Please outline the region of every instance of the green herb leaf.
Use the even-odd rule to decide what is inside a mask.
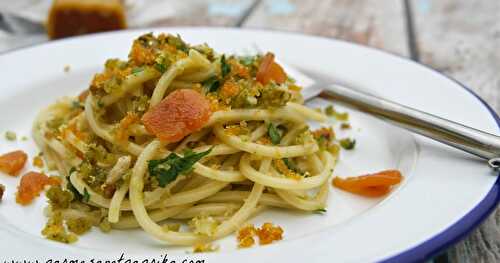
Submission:
[[[321,214],[325,213],[328,211],[324,208],[319,208],[321,209],[317,209],[313,211],[314,213]]]
[[[72,101],[71,105],[72,109],[84,109],[84,107],[79,101],[75,100],[76,101]]]
[[[150,176],[156,176],[159,182],[159,186],[164,187],[169,183],[173,181],[181,174],[185,174],[191,171],[193,165],[197,162],[202,158],[210,153],[212,149],[210,149],[204,152],[196,153],[189,149],[184,152],[184,156],[182,157],[174,153],[172,153],[163,159],[156,160],[152,160],[148,162],[148,169]]]
[[[302,174],[302,172],[301,172],[293,161],[294,160],[292,160],[288,158],[284,158],[282,159],[286,166],[291,170],[297,173]]]
[[[206,80],[202,83],[209,92],[216,92],[219,88],[221,84],[219,79],[215,76],[212,77]]]
[[[268,126],[268,134],[270,138],[272,143],[275,145],[279,144],[281,140],[281,136],[279,131],[276,126],[272,123],[271,122]]]
[[[240,63],[247,67],[253,65],[255,61],[255,56],[244,56],[239,58]]]
[[[155,69],[161,73],[164,73],[170,65],[170,62],[164,54],[160,54],[155,60],[155,64],[154,65]]]
[[[89,202],[90,198],[90,194],[88,193],[87,188],[84,188],[84,193],[82,199],[84,202]]]
[[[97,106],[100,108],[104,107],[104,103],[100,100],[97,101]]]
[[[131,72],[132,74],[136,74],[140,72],[144,71],[144,67],[137,67],[133,68]]]
[[[222,78],[224,78],[230,73],[231,69],[231,67],[226,61],[225,55],[224,54],[221,58],[221,70]]]
[[[183,41],[179,34],[176,35],[178,36],[169,35],[167,39],[168,44],[172,45],[176,47],[176,49],[180,50],[186,53],[188,53],[189,49],[188,45]]]
[[[350,139],[351,138],[346,138],[339,141],[339,142],[342,148],[347,149],[345,150],[350,150],[354,149],[354,148],[356,144],[356,140]]]
[[[68,182],[66,186],[67,190],[68,190],[73,193],[74,199],[75,200],[82,200],[83,197],[73,185],[70,180],[66,181]],[[70,175],[74,172],[76,172],[76,168],[74,167],[73,166],[70,170],[69,175]]]
[[[156,63],[154,66],[156,70],[157,70],[162,73],[164,73],[166,70],[166,66],[163,64]]]

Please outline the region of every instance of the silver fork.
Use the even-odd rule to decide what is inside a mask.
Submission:
[[[496,170],[500,170],[500,137],[447,119],[406,106],[350,87],[346,87],[335,83],[329,77],[297,67],[288,65],[280,62],[290,74],[292,76],[298,74],[308,82],[313,84],[306,85],[303,90],[304,99],[307,101],[318,96],[330,100],[334,100],[347,106],[355,108],[413,132],[446,144],[474,155],[487,160],[490,167]]]

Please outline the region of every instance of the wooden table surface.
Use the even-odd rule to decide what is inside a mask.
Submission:
[[[289,0],[246,0],[238,2],[217,1],[196,7],[192,14],[186,14],[152,23],[158,26],[187,25],[209,25],[260,28],[293,31],[342,39],[378,48],[407,57],[430,66],[458,80],[476,92],[498,112],[500,111],[500,0],[442,0],[438,1],[424,0],[331,0],[311,1]],[[493,214],[463,240],[436,258],[434,262],[500,262],[500,210],[498,207]]]

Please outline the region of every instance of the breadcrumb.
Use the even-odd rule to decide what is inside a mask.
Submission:
[[[39,156],[34,157],[33,160],[33,166],[40,168],[43,168],[44,167],[44,163],[42,158],[40,157],[42,156],[37,155]]]
[[[192,228],[194,233],[207,236],[212,236],[214,235],[218,225],[219,224],[213,217],[209,216],[196,216],[198,217],[194,217],[189,223],[189,226]]]
[[[88,219],[83,217],[79,218],[73,219],[68,219],[67,218],[66,223],[68,230],[78,235],[82,235],[90,230],[92,226],[92,222]]]
[[[344,130],[347,129],[351,129],[352,127],[350,123],[342,123],[340,127],[340,128]]]
[[[164,231],[168,231],[179,232],[181,225],[177,223],[173,224],[166,224],[162,226],[162,228]]]
[[[193,246],[193,253],[211,252],[214,252],[219,250],[219,246],[211,243],[198,243]]]
[[[46,225],[42,231],[42,235],[48,239],[64,243],[73,243],[77,241],[78,237],[72,233],[68,233],[63,224],[62,214],[59,210],[50,217]]]

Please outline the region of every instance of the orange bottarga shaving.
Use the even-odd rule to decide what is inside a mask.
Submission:
[[[250,247],[254,245],[255,241],[253,237],[256,233],[256,231],[257,231],[253,225],[249,225],[244,227],[239,230],[237,238],[238,242],[238,247],[241,248],[246,248]]]
[[[17,176],[19,171],[23,168],[26,162],[28,155],[24,152],[19,150],[7,153],[0,156],[0,171],[1,171],[8,174],[12,176]]]
[[[259,66],[256,76],[257,81],[265,85],[271,81],[281,84],[286,81],[287,77],[282,67],[274,61],[274,54],[268,52],[263,58]]]
[[[261,228],[257,229],[257,235],[259,238],[259,244],[262,245],[269,244],[273,242],[274,241],[282,240],[283,230],[280,226],[275,226],[271,223],[264,223]]]
[[[35,197],[39,196],[40,193],[46,185],[61,185],[61,180],[55,177],[49,177],[44,174],[36,172],[29,172],[22,176],[18,190],[16,194],[16,202],[22,205],[28,205],[33,201]]]
[[[202,128],[204,124],[208,121],[211,115],[210,102],[201,94],[193,90],[187,89],[180,89],[173,92],[166,97],[158,104],[145,113],[141,119],[147,131],[153,134],[163,142],[169,143],[179,141],[187,135]]]
[[[252,225],[245,226],[239,230],[237,238],[238,242],[238,248],[247,248],[253,246],[255,243],[254,236],[257,236],[259,239],[259,244],[264,245],[272,243],[272,242],[282,240],[284,231],[280,226],[275,226],[271,223],[264,223],[261,228],[256,228]]]
[[[354,177],[343,178],[335,177],[332,182],[333,186],[349,192],[369,197],[379,197],[384,195],[390,192],[392,186],[400,183],[403,178],[400,172],[396,170],[387,170],[371,174]]]

